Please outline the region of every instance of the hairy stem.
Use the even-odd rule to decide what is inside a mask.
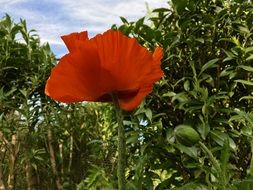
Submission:
[[[249,170],[249,174],[251,177],[252,179],[253,175],[253,156],[252,154],[251,158]],[[253,154],[253,140],[251,140],[251,151]]]
[[[125,133],[123,123],[123,116],[122,111],[119,105],[117,94],[113,93],[112,96],[113,102],[115,106],[118,125],[118,168],[117,172],[118,178],[118,190],[125,190],[125,183],[126,185],[125,178],[125,160],[126,162],[125,154],[126,150],[125,139]]]
[[[211,151],[201,142],[199,142],[199,144],[204,153],[207,155],[210,161],[214,167],[218,175],[218,178],[219,182],[221,185],[220,189],[222,190],[226,190],[226,179],[222,171],[219,163],[213,155]]]

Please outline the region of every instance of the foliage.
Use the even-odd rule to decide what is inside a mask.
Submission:
[[[17,165],[17,162],[22,163],[25,156],[27,162],[30,155],[34,158],[29,161],[37,171],[35,163],[37,162],[41,162],[41,157],[45,152],[39,147],[34,147],[28,146],[31,141],[36,145],[41,146],[39,141],[40,137],[39,133],[35,132],[40,120],[41,115],[40,102],[44,96],[44,82],[52,66],[55,62],[54,54],[52,54],[48,44],[41,45],[39,39],[34,30],[28,31],[25,20],[22,20],[18,23],[14,23],[9,15],[6,15],[0,22],[0,90],[1,136],[0,144],[1,148],[1,168],[4,163],[5,167],[1,170],[6,188],[10,189],[21,187],[23,179],[16,178],[15,171],[16,169],[23,173],[21,165]],[[31,152],[25,152],[27,148],[31,148]],[[23,159],[18,159],[19,155],[23,155]],[[8,167],[7,168],[8,159],[8,155],[10,160]],[[15,179],[21,183],[16,185]],[[5,180],[8,176],[8,182]]]
[[[28,31],[25,20],[22,20],[18,23],[14,23],[8,14],[0,22],[0,89],[0,177],[0,188],[5,189],[48,189],[53,188],[74,189],[74,187],[90,174],[88,172],[92,166],[97,165],[103,167],[105,172],[113,174],[116,163],[115,156],[116,152],[114,136],[114,118],[112,109],[110,105],[84,104],[77,104],[71,105],[59,104],[48,99],[44,93],[45,83],[56,60],[48,44],[40,45],[40,40],[34,30]],[[11,157],[15,158],[13,162],[9,161]],[[14,180],[11,183],[9,180],[12,176]],[[14,168],[13,173],[11,168]]]
[[[123,24],[117,28],[130,36],[134,36],[144,45],[151,49],[158,45],[162,46],[165,52],[163,67],[165,74],[164,80],[157,85],[152,94],[147,99],[145,105],[139,108],[133,116],[129,117],[130,122],[134,122],[136,127],[132,126],[129,132],[131,138],[135,135],[141,135],[141,141],[137,138],[132,143],[129,161],[133,166],[137,165],[137,158],[148,156],[142,175],[147,179],[142,181],[142,189],[191,189],[233,189],[242,188],[249,189],[252,184],[252,161],[251,157],[252,143],[252,120],[250,116],[252,112],[252,44],[252,31],[253,27],[252,20],[252,14],[253,6],[251,1],[235,0],[231,1],[221,0],[202,1],[196,0],[192,1],[186,0],[180,1],[172,0],[167,8],[155,9],[147,22],[142,18],[136,22],[129,22],[122,18]],[[191,147],[186,147],[176,140],[174,136],[174,128],[181,124],[191,126],[201,135],[201,142]],[[139,127],[140,121],[147,121],[147,125]],[[131,172],[135,173],[134,167]]]
[[[162,67],[165,75],[138,109],[131,113],[125,113],[124,123],[127,139],[127,190],[156,190],[171,189],[175,190],[192,189],[222,189],[234,190],[238,189],[249,190],[253,189],[253,161],[252,157],[253,143],[252,133],[253,119],[252,105],[253,68],[252,64],[253,56],[253,4],[247,0],[171,0],[167,7],[160,8],[135,22],[130,22],[121,16],[123,24],[119,26],[114,25],[113,29],[119,29],[127,35],[134,37],[151,51],[158,45],[164,48],[164,57]],[[86,103],[67,105],[52,101],[44,96],[44,83],[56,61],[47,44],[41,45],[38,36],[32,31],[28,31],[24,19],[16,25],[7,14],[0,22],[0,180],[2,172],[4,185],[8,186],[12,165],[15,169],[15,185],[17,189],[24,189],[28,186],[29,172],[36,176],[34,189],[117,189],[116,167],[117,163],[116,138],[116,128],[114,110],[110,104]],[[176,136],[178,132],[175,128],[181,125],[188,126],[194,135],[199,134],[198,141],[186,146]],[[184,133],[187,139],[194,139],[189,133]],[[16,156],[15,165],[10,160],[11,156]],[[32,166],[32,170],[28,170],[28,166]],[[16,142],[14,137],[18,137]]]

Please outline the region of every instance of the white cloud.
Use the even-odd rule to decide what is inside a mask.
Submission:
[[[4,7],[13,5],[18,3],[22,3],[27,1],[29,0],[0,0],[1,5]]]
[[[145,2],[148,3],[150,8],[154,8],[167,6],[167,0],[91,0],[42,0],[38,1],[34,0],[0,0],[0,6],[1,8],[0,13],[7,13],[13,16],[17,19],[21,17],[27,20],[29,28],[36,29],[41,37],[42,42],[48,41],[51,44],[56,46],[63,45],[60,36],[66,34],[77,31],[88,30],[92,36],[98,33],[100,33],[111,27],[112,24],[121,24],[119,16],[122,16],[131,21],[136,20],[142,17],[146,14],[146,9]]]
[[[61,2],[64,6],[64,11],[70,18],[74,19],[79,20],[85,24],[98,25],[97,30],[99,27],[101,31],[91,31],[94,32],[100,32],[109,27],[115,23],[120,23],[120,16],[126,17],[127,19],[134,20],[144,16],[147,10],[146,11],[145,1],[149,4],[151,8],[162,6],[166,6],[166,0],[124,0],[126,1],[114,0],[108,1],[104,3],[106,1],[98,0],[93,1],[87,0],[82,1],[78,0],[61,0]],[[60,0],[53,0],[56,1]]]

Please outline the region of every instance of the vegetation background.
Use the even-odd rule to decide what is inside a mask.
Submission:
[[[166,189],[181,190],[237,190],[253,190],[253,184],[253,108],[253,3],[249,0],[170,0],[167,7],[162,7],[135,22],[130,22],[121,17],[123,25],[111,27],[120,30],[127,35],[134,37],[144,46],[152,50],[158,45],[163,46],[165,54],[162,65],[165,75],[138,109],[131,113],[126,113],[124,122],[127,139],[127,190],[162,190]],[[63,104],[53,101],[44,95],[44,86],[52,68],[57,61],[48,44],[41,44],[40,39],[34,30],[28,30],[24,19],[15,24],[8,14],[0,20],[0,190],[26,189],[31,190],[78,189],[76,190],[117,189],[116,167],[117,163],[117,141],[115,112],[111,105],[95,103]],[[178,125],[187,126],[179,131]]]

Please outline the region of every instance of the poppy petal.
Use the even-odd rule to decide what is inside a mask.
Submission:
[[[77,41],[83,41],[88,40],[88,32],[86,31],[78,33],[76,32],[77,33],[72,33],[68,35],[61,36],[62,39],[67,47],[69,51],[70,52],[71,52],[77,49]]]
[[[118,31],[109,30],[101,35],[97,35],[96,37],[90,40],[97,46],[99,55],[101,61],[101,65],[103,68],[111,73],[113,86],[114,90],[120,91],[124,91],[136,89],[140,88],[139,83],[142,75],[146,73],[150,70],[147,65],[153,61],[152,54],[145,48],[140,45],[139,44],[136,39],[130,38],[124,35]]]
[[[150,68],[150,72],[145,74],[142,79],[141,81],[140,88],[137,94],[133,97],[131,97],[123,99],[119,99],[120,104],[121,108],[127,111],[130,111],[137,107],[138,107],[141,102],[145,97],[147,95],[152,92],[153,88],[153,84],[157,81],[164,75],[162,71],[160,66],[160,62],[163,56],[163,52],[162,48],[158,47],[155,50],[154,54],[153,52],[153,60],[152,64]]]
[[[138,106],[147,94],[151,93],[153,86],[153,84],[163,76],[163,73],[160,67],[160,62],[163,55],[163,49],[158,47],[153,54],[139,44],[137,40],[126,36],[118,31],[109,30],[102,34],[100,34],[89,40],[87,32],[73,33],[62,37],[70,53],[64,56],[52,71],[46,85],[45,93],[54,99],[63,102],[96,101],[111,101],[110,93],[117,93],[121,108],[128,111],[132,110]]]
[[[58,101],[64,102],[69,103],[67,102],[90,101],[94,101],[105,92],[101,92],[99,85],[94,85],[94,81],[95,82],[99,81],[100,73],[100,62],[97,53],[96,49],[92,48],[88,43],[84,46],[82,46],[82,49],[74,52],[75,53],[70,53],[64,56],[60,61],[52,70],[51,75],[47,81],[45,93],[49,96]]]

